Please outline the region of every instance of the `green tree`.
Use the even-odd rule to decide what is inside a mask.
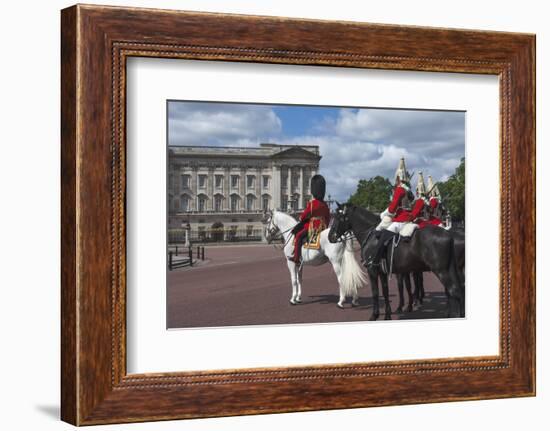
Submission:
[[[367,180],[361,179],[358,183],[356,192],[350,197],[349,202],[358,206],[370,209],[371,211],[380,212],[386,208],[389,202],[392,191],[392,185],[388,179],[381,176],[377,176]]]
[[[465,158],[462,158],[460,164],[456,169],[454,174],[449,177],[447,181],[438,183],[438,187],[442,197],[443,203],[450,212],[453,220],[464,221],[465,215]]]

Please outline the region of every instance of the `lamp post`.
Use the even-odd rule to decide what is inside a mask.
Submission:
[[[185,247],[191,247],[190,234],[191,227],[189,223],[184,221],[183,223],[182,221],[182,229],[184,230],[185,236]]]

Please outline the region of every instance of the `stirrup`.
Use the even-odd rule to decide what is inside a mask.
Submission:
[[[379,267],[379,269],[382,273],[387,275],[388,274],[387,263],[385,259],[381,259],[379,263],[373,262],[375,261],[371,259],[364,264],[365,267]]]

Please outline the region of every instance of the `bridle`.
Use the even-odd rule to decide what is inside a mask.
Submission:
[[[273,215],[271,214],[267,222],[266,231],[266,235],[265,235],[268,242],[268,243],[272,243],[273,239],[277,239],[275,236],[279,231],[278,227],[273,224],[272,221]]]
[[[358,233],[367,233],[363,241],[359,240],[351,228],[345,231],[336,241],[337,243],[346,241],[349,239],[353,239],[357,240],[361,248],[365,245],[374,231],[376,226],[374,226],[366,230]],[[334,221],[337,217],[339,222],[344,221],[344,222],[348,221],[347,208],[344,210],[337,210],[337,214],[331,222],[331,226]],[[339,218],[338,211],[343,217],[342,221]]]
[[[280,239],[284,238],[284,234],[292,230],[295,227],[292,227],[284,231],[280,231],[280,230],[273,222],[273,214],[271,213],[267,222],[266,231],[266,238],[270,244],[274,240]],[[289,243],[292,236],[289,236],[285,242],[282,247],[283,249]],[[272,244],[275,246],[276,248],[276,244]]]

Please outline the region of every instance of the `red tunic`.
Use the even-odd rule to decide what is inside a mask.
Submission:
[[[323,221],[326,228],[330,221],[330,210],[325,202],[316,199],[312,199],[307,203],[306,207],[300,216],[300,221],[305,221],[303,228],[296,233],[294,245],[294,261],[299,263],[300,257],[300,251],[303,237],[307,235],[310,224],[313,224],[313,228],[317,229]]]
[[[328,226],[330,219],[330,211],[326,203],[322,201],[316,199],[312,199],[307,203],[306,207],[300,216],[300,221],[307,220],[304,225],[304,229],[308,229],[311,222],[313,223],[313,227],[317,229],[321,223],[321,220],[323,220],[325,226]],[[314,217],[322,219],[316,219],[310,221],[308,220]]]
[[[435,197],[431,197],[429,201],[430,207],[434,210],[438,207],[439,203],[439,199]]]
[[[388,212],[393,215],[393,222],[406,222],[409,218],[410,212],[402,207],[402,200],[406,197],[407,193],[406,189],[400,185],[395,187],[392,199],[388,207]]]
[[[409,221],[414,221],[416,224],[417,220],[420,221],[422,220],[419,220],[423,214],[422,213],[425,206],[425,202],[424,199],[420,198],[415,200],[410,216]]]

